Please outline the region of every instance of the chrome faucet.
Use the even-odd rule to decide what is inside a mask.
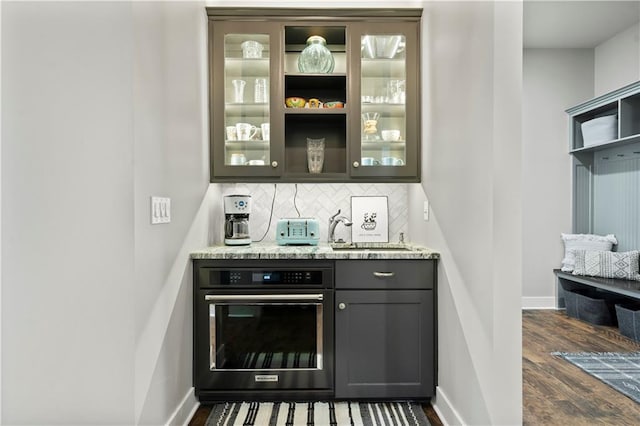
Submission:
[[[340,208],[337,213],[329,218],[328,235],[328,242],[331,243],[335,242],[334,239],[335,229],[338,223],[342,222],[346,226],[352,226],[353,223],[346,217],[340,215],[341,211]]]

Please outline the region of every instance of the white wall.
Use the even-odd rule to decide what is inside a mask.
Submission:
[[[636,24],[595,47],[595,65],[594,96],[598,96],[617,89],[632,83],[640,79],[640,24]]]
[[[524,49],[523,87],[523,150],[522,154],[523,174],[523,308],[555,308],[556,282],[552,269],[559,268],[564,249],[560,236],[562,232],[571,232],[571,157],[569,153],[567,108],[593,97],[594,67],[594,49]]]
[[[166,422],[184,398],[184,407],[193,407],[195,400],[191,394],[192,326],[192,278],[189,251],[207,245],[210,198],[204,199],[208,186],[208,105],[206,15],[203,2],[133,2],[133,11],[134,177],[135,256],[134,317],[136,343],[135,354],[135,420],[137,424],[161,424]],[[170,196],[172,204],[172,220],[170,225],[150,225],[150,196]]]
[[[199,23],[190,4],[183,9],[116,3],[3,3],[2,24],[3,103],[2,118],[2,291],[2,421],[6,423],[157,423],[184,417],[184,411],[193,402],[187,388],[189,337],[189,250],[203,245],[208,221],[219,214],[220,185],[211,185],[206,195],[206,142],[201,140],[206,102],[197,96],[203,64],[187,62],[197,56],[202,38],[195,38]],[[521,421],[519,281],[519,232],[513,224],[519,220],[519,144],[519,75],[521,32],[521,5],[484,2],[456,3],[403,2],[396,5],[428,8],[429,38],[423,49],[430,91],[423,111],[434,124],[425,141],[423,185],[434,205],[432,220],[413,238],[441,250],[439,301],[440,362],[438,407],[445,411],[445,420],[476,424],[515,424]],[[149,195],[165,195],[173,198],[173,224],[152,228],[147,223]],[[334,2],[323,2],[346,7],[387,6],[388,2]],[[33,391],[44,384],[52,391],[34,407]],[[43,204],[56,207],[45,215],[37,209]]]
[[[131,5],[123,3],[3,3],[2,20],[2,265],[2,399],[2,424],[89,424],[100,420],[105,423],[121,424],[133,422],[133,377],[134,323],[132,290],[134,286],[133,147]]]
[[[191,390],[191,268],[188,252],[208,244],[211,200],[219,199],[219,191],[208,186],[206,47],[206,18],[203,2],[155,3],[21,3],[3,3],[2,18],[2,255],[2,422],[8,424],[156,424],[185,422],[196,403]],[[149,196],[167,196],[172,198],[172,224],[150,226]]]
[[[520,308],[521,276],[521,121],[522,5],[514,2],[435,2],[429,4],[424,17],[425,29],[423,40],[423,128],[422,185],[410,185],[409,206],[411,237],[440,251],[438,294],[439,336],[439,379],[436,408],[447,424],[521,424],[521,327]],[[422,221],[422,205],[426,193],[431,207],[430,221]]]
[[[2,324],[1,320],[2,316],[2,300],[1,296],[2,292],[2,215],[2,198],[1,194],[2,180],[2,157],[1,153],[2,143],[2,121],[0,118],[0,424],[2,417],[2,367],[1,369],[2,361],[2,343],[1,332]],[[0,1],[0,28],[1,30],[2,12],[2,4]],[[2,80],[0,77],[0,99],[2,99]],[[2,56],[0,53],[0,76],[1,78],[2,60]],[[0,117],[2,117],[2,102],[0,102]],[[2,41],[2,34],[0,30],[0,46]]]

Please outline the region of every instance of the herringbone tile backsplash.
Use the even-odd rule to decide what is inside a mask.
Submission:
[[[351,196],[387,196],[389,209],[389,242],[397,242],[402,231],[407,239],[408,219],[408,189],[406,184],[297,184],[297,196],[295,184],[239,184],[225,184],[221,186],[223,195],[238,194],[251,194],[253,204],[250,219],[250,233],[254,241],[261,239],[264,234],[264,241],[275,241],[275,228],[278,219],[288,217],[298,217],[297,207],[300,217],[313,217],[319,220],[321,233],[319,241],[327,241],[328,219],[340,209],[343,215],[351,219]],[[339,224],[334,235],[347,241],[351,241],[351,230]],[[273,213],[269,230],[267,231],[272,203],[273,201]],[[276,192],[274,201],[274,188]],[[294,207],[294,194],[296,202]]]

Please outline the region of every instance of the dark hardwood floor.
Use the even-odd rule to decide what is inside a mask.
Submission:
[[[640,425],[640,405],[597,379],[590,376],[568,362],[549,354],[554,351],[565,352],[633,352],[640,351],[639,344],[621,335],[616,327],[598,326],[568,317],[563,311],[545,310],[528,310],[523,312],[522,320],[523,330],[523,424],[531,425]]]

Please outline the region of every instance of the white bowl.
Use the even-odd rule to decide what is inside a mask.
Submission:
[[[398,141],[400,138],[400,130],[393,129],[395,130],[382,130],[381,133],[382,139],[385,141]]]

